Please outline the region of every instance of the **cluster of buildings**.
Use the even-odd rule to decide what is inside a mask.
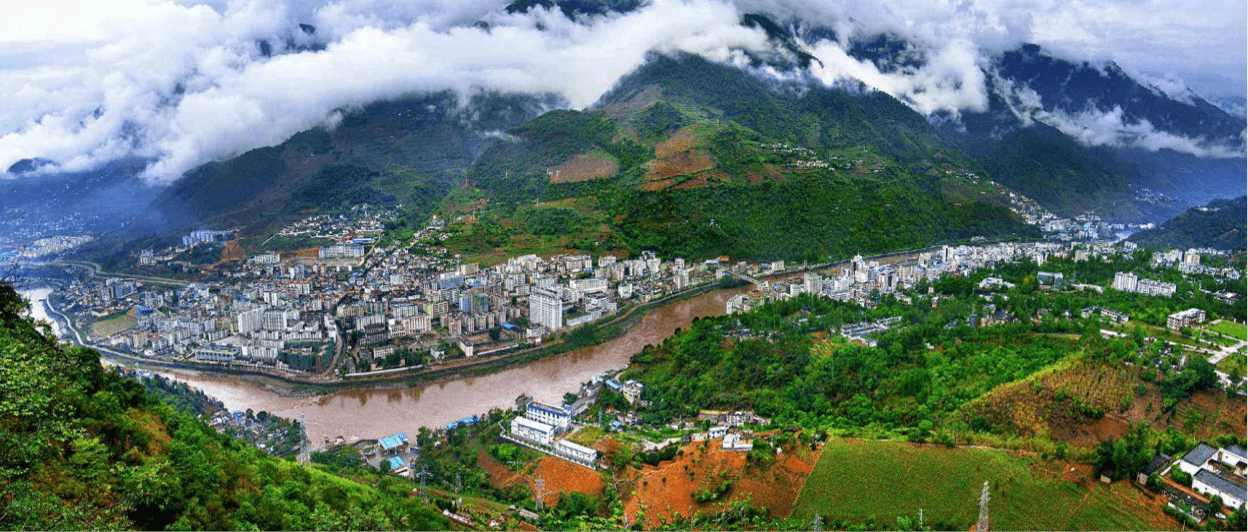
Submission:
[[[774,282],[762,281],[758,283],[759,291],[734,296],[725,304],[728,314],[747,311],[766,300],[781,300],[804,293],[823,296],[838,300],[855,302],[863,306],[872,307],[877,303],[876,297],[890,294],[907,303],[909,299],[902,291],[914,288],[921,281],[933,281],[944,275],[957,274],[965,275],[982,268],[990,268],[999,263],[1028,259],[1040,264],[1053,257],[1069,257],[1074,250],[1070,243],[1041,242],[1037,243],[1004,243],[974,246],[944,246],[937,250],[918,253],[886,263],[874,260],[868,261],[858,255],[840,267],[834,266],[820,272],[805,272],[799,282],[795,280]],[[983,281],[991,286],[1008,287],[1012,284],[995,278]],[[763,267],[757,267],[752,273],[756,275],[774,273]]]
[[[1226,251],[1209,248],[1194,248],[1186,250],[1170,250],[1162,252],[1154,252],[1151,261],[1154,266],[1173,266],[1186,274],[1204,274],[1236,280],[1240,279],[1243,274],[1239,269],[1233,267],[1217,268],[1201,265],[1202,255],[1219,256],[1226,255]]]
[[[68,251],[93,241],[94,237],[87,235],[60,235],[35,239],[21,249],[16,255],[21,258],[34,259],[50,256]]]
[[[320,237],[330,230],[339,241],[321,248],[317,257],[263,252],[246,261],[219,265],[212,271],[221,281],[208,280],[177,288],[164,288],[125,278],[73,283],[63,294],[68,312],[124,325],[90,340],[139,356],[220,364],[239,364],[287,370],[324,371],[336,352],[346,352],[341,364],[347,374],[393,369],[397,353],[419,353],[420,360],[483,356],[541,342],[544,337],[617,314],[624,304],[644,302],[715,281],[728,273],[718,260],[687,264],[683,259],[665,260],[648,251],[633,259],[589,255],[521,256],[486,268],[451,255],[439,244],[447,238],[445,222],[436,218],[414,236],[412,244],[387,249],[374,246],[373,232],[382,228],[385,216],[359,207],[349,215],[319,216],[282,230],[295,235],[307,232]],[[198,231],[186,236],[197,244],[218,241],[223,232]],[[140,263],[157,264],[161,258],[149,250],[140,253]],[[415,367],[405,355],[396,363],[409,369]]]
[[[1177,501],[1197,513],[1192,517],[1203,518],[1210,508],[1210,500],[1215,496],[1221,499],[1224,515],[1243,508],[1248,498],[1248,482],[1245,477],[1248,466],[1248,452],[1241,446],[1215,447],[1205,442],[1200,442],[1191,450],[1177,460],[1163,454],[1157,455],[1152,462],[1137,478],[1138,482],[1145,483],[1151,474],[1158,473],[1163,479],[1163,489],[1174,507]],[[1191,478],[1190,486],[1179,483],[1172,479],[1172,472],[1175,468]]]
[[[393,209],[377,209],[367,205],[356,205],[348,212],[336,214],[324,214],[305,217],[282,228],[275,236],[287,238],[308,237],[342,242],[358,238],[377,237],[384,231],[385,224],[394,218]]]
[[[1112,287],[1116,290],[1127,292],[1132,292],[1150,296],[1173,297],[1176,291],[1176,285],[1173,283],[1158,281],[1146,278],[1140,278],[1135,274],[1127,272],[1116,272]]]
[[[582,400],[572,405],[555,406],[543,403],[530,401],[524,410],[524,414],[512,420],[508,432],[502,436],[507,439],[519,444],[542,451],[578,464],[593,468],[598,458],[598,451],[559,437],[571,430],[573,420],[588,407],[588,401]]]
[[[58,293],[69,313],[97,319],[96,326],[87,331],[87,340],[125,352],[151,358],[274,367],[278,369],[321,370],[338,337],[338,330],[329,310],[337,304],[339,296],[313,279],[281,279],[232,285],[193,284],[174,288],[157,286],[130,279],[110,278],[85,282],[75,281]]]

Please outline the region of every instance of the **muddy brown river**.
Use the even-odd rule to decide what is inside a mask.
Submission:
[[[696,297],[672,303],[646,313],[639,323],[619,337],[599,345],[573,351],[483,376],[467,377],[408,388],[345,391],[314,397],[294,397],[282,395],[236,378],[181,370],[159,370],[160,374],[185,382],[224,402],[227,408],[270,412],[285,417],[302,419],[306,426],[309,440],[315,444],[340,436],[351,440],[383,437],[401,431],[414,435],[419,427],[439,428],[450,422],[495,408],[513,407],[519,394],[528,394],[541,401],[558,402],[564,393],[577,390],[582,382],[601,372],[625,367],[631,357],[648,344],[659,344],[678,328],[687,328],[695,317],[724,315],[727,300],[741,290],[715,290]]]

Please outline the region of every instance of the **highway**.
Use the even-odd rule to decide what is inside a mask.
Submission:
[[[102,266],[97,263],[85,261],[77,261],[61,260],[48,263],[45,265],[73,266],[83,268],[88,270],[92,276],[118,278],[127,278],[139,280],[156,284],[162,284],[180,286],[187,286],[191,284],[190,282],[173,279],[158,277],[139,275],[107,272],[102,269]]]

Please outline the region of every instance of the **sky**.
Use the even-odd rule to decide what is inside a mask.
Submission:
[[[930,64],[903,76],[884,74],[847,56],[839,42],[803,43],[824,63],[807,74],[830,84],[852,77],[895,96],[922,113],[982,109],[987,100],[981,68],[989,55],[1025,42],[1037,42],[1063,58],[1114,61],[1130,74],[1177,96],[1189,89],[1208,97],[1243,96],[1248,89],[1248,6],[1243,1],[1105,0],[842,0],[837,2],[749,0],[651,0],[634,13],[571,21],[556,10],[506,15],[501,0],[219,0],[208,2],[158,0],[5,2],[0,15],[0,172],[22,158],[50,159],[59,170],[84,170],[123,156],[152,159],[144,177],[168,183],[195,166],[282,141],[298,131],[336,123],[344,109],[407,94],[449,89],[464,95],[486,90],[557,94],[573,109],[589,106],[653,51],[695,53],[719,62],[744,64],[742,51],[768,47],[762,31],[739,26],[741,13],[756,12],[827,23],[844,35],[891,31],[925,47]],[[1109,133],[1081,135],[1087,143],[1121,143],[1114,131],[1131,131],[1130,138],[1148,137],[1150,124],[1123,124],[1120,115],[1052,117],[1080,131],[1104,125]],[[1157,147],[1197,146],[1192,139],[1171,139]],[[300,22],[316,26],[315,36],[297,29]],[[273,53],[265,57],[257,42],[269,42]],[[472,25],[485,20],[489,30]]]

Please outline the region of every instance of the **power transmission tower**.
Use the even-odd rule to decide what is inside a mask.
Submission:
[[[534,482],[534,493],[536,506],[539,510],[544,507],[543,500],[544,496],[547,492],[545,489],[546,484],[544,478],[538,475]]]
[[[420,480],[420,491],[422,498],[427,498],[426,491],[426,480],[431,474],[428,470],[426,465],[422,465],[421,470],[417,474],[417,476]]]
[[[817,510],[815,514],[813,519],[812,528],[813,532],[822,532],[823,521],[820,514]]]
[[[990,499],[989,488],[989,482],[985,480],[982,491],[979,504],[980,508],[979,518],[976,524],[976,532],[985,532],[989,530],[989,519],[988,504]]]
[[[455,481],[455,492],[458,493],[462,491],[462,486],[461,473],[457,471]]]

